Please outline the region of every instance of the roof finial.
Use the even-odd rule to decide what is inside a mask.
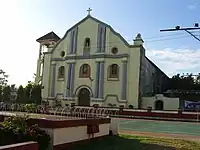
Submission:
[[[90,12],[93,10],[89,7],[90,8],[86,11],[88,11],[88,15],[90,15]]]

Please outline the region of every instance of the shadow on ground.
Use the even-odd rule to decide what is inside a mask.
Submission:
[[[110,136],[99,139],[97,139],[90,141],[86,142],[88,143],[77,144],[70,146],[68,150],[105,150],[176,150],[176,148],[175,147],[171,147],[154,144],[148,143],[142,143],[140,140],[136,139],[129,139],[117,136]]]

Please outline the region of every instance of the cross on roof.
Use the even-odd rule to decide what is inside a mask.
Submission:
[[[90,15],[90,12],[93,10],[90,8],[86,11],[88,11],[88,15]]]

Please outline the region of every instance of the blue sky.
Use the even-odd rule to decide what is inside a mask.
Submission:
[[[26,84],[28,80],[33,80],[33,74],[36,70],[36,63],[38,55],[39,44],[34,40],[53,30],[62,38],[67,29],[86,16],[88,7],[92,8],[91,15],[111,25],[116,31],[121,33],[130,44],[138,32],[141,33],[145,43],[146,51],[146,55],[152,60],[165,72],[170,75],[180,72],[192,72],[197,73],[200,67],[199,56],[200,58],[200,42],[199,42],[183,32],[174,32],[162,33],[158,30],[168,28],[172,28],[178,25],[185,27],[191,27],[196,22],[200,22],[200,17],[199,13],[200,7],[200,1],[196,0],[114,0],[81,0],[77,1],[67,0],[6,0],[0,2],[0,40],[1,46],[0,51],[3,57],[0,60],[0,68],[7,72],[10,76],[9,79],[9,83]]]

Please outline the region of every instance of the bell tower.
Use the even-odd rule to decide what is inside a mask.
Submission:
[[[47,52],[50,48],[54,47],[56,43],[60,40],[60,36],[59,38],[53,31],[37,39],[36,41],[40,44],[39,49],[39,54],[37,62],[37,67],[35,79],[35,84],[41,84],[43,74],[44,60],[44,52]]]

